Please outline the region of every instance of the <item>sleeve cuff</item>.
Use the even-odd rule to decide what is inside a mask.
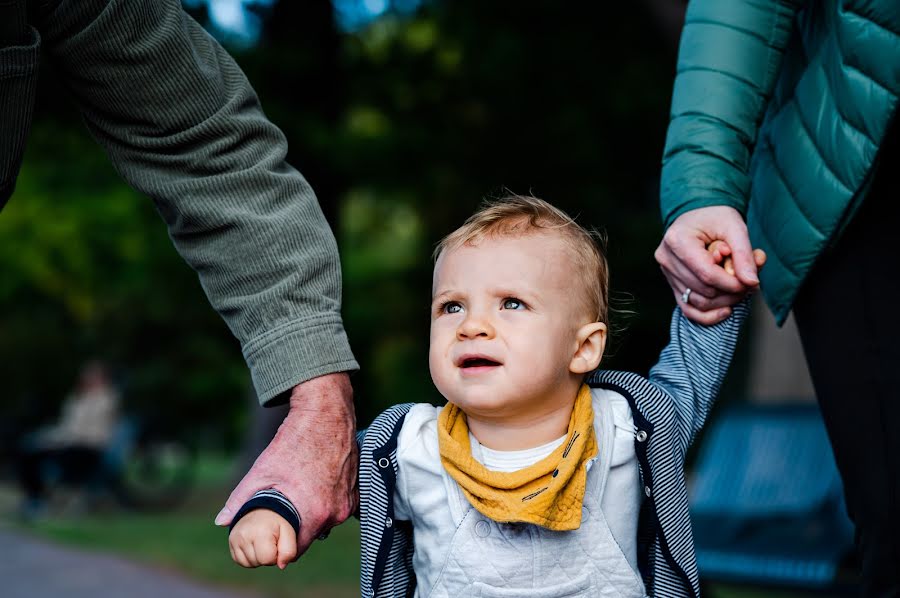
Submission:
[[[302,382],[327,374],[358,370],[359,366],[354,358],[340,317],[331,317],[315,321],[303,320],[294,322],[248,342],[243,348],[244,356],[250,369],[255,389],[261,404],[277,405],[287,401],[286,392]]]
[[[689,211],[706,207],[719,206],[727,206],[736,209],[742,216],[746,217],[746,204],[732,198],[722,195],[723,196],[692,199],[683,203],[663,216],[664,229],[666,229],[681,215]]]
[[[5,47],[0,47],[0,79],[12,77],[34,76],[37,71],[40,57],[41,39],[38,31],[32,28],[28,32],[24,45]]]
[[[301,518],[291,502],[282,494],[276,490],[272,489],[268,489],[259,491],[248,501],[242,506],[234,517],[229,528],[229,534],[240,520],[247,514],[252,511],[259,509],[267,509],[274,512],[282,517],[290,524],[294,531],[295,535],[299,535],[300,524]]]

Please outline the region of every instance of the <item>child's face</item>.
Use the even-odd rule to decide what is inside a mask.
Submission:
[[[579,329],[591,323],[590,317],[580,313],[578,276],[570,252],[563,240],[551,234],[535,233],[520,237],[484,238],[475,245],[465,245],[442,254],[435,265],[430,343],[430,371],[435,384],[444,397],[464,410],[468,416],[526,424],[574,399],[583,375],[572,371],[572,360],[580,344],[578,337]]]

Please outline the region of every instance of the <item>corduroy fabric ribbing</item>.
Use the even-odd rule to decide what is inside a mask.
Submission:
[[[118,172],[131,186],[151,197],[167,225],[176,249],[198,274],[207,297],[240,342],[260,400],[264,404],[299,383],[324,374],[357,369],[340,317],[341,277],[336,243],[313,193],[302,175],[285,162],[287,142],[280,130],[266,119],[255,93],[235,62],[199,25],[183,12],[177,0],[57,0],[38,4],[31,16],[43,39],[44,48],[76,100],[91,133],[105,149]],[[13,180],[18,167],[3,154],[0,172],[9,167]],[[16,125],[4,113],[3,129]],[[17,55],[11,62],[24,64]]]
[[[40,35],[27,24],[25,0],[0,0],[0,210],[4,206],[14,190],[16,176],[21,165],[26,139],[32,119],[40,52]]]

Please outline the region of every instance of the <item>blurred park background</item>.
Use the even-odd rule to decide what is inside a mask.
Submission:
[[[339,242],[344,274],[344,323],[362,370],[352,377],[361,427],[390,403],[438,400],[427,373],[427,338],[432,246],[486,198],[508,189],[545,198],[609,235],[615,331],[606,367],[646,372],[666,340],[673,298],[652,257],[662,233],[658,208],[658,178],[684,1],[646,0],[624,3],[491,2],[420,0],[185,0],[185,8],[227,46],[253,83],[268,117],[288,135],[289,161],[309,179]],[[141,514],[110,505],[96,509],[66,508],[27,527],[31,532],[86,549],[110,551],[216,583],[269,595],[351,596],[357,591],[357,526],[348,523],[286,573],[239,570],[228,557],[224,534],[210,523],[230,489],[261,446],[261,416],[238,345],[207,302],[193,272],[179,259],[151,202],[127,188],[88,135],[47,61],[43,63],[35,121],[16,191],[0,218],[0,360],[3,364],[2,444],[2,518],[14,522],[11,453],[22,432],[53,420],[85,361],[99,357],[110,364],[126,412],[141,424],[188,447],[193,457],[190,496],[164,513]],[[724,401],[741,399],[747,390],[748,348],[741,349]],[[755,596],[754,590],[720,587],[723,596]]]

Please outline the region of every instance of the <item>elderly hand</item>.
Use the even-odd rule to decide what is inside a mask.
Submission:
[[[706,325],[718,323],[730,315],[731,307],[759,285],[757,269],[746,226],[739,212],[733,208],[725,206],[711,206],[686,212],[677,218],[668,229],[654,255],[685,315],[694,322]],[[720,248],[720,262],[707,248],[716,240],[726,242]],[[733,276],[719,265],[726,255],[733,260]],[[686,303],[684,299],[687,289],[691,289]]]
[[[356,510],[358,453],[355,437],[355,419],[350,381],[346,372],[318,377],[301,384],[293,389],[288,413],[273,439],[232,493],[216,519],[216,525],[228,526],[234,515],[258,490],[276,488],[291,501],[300,515],[301,523],[296,555],[301,555],[317,537],[344,521]]]

